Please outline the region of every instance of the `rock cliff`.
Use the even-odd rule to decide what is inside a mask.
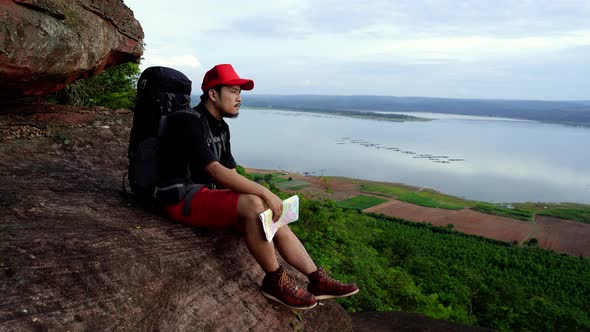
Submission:
[[[229,231],[210,231],[184,226],[173,222],[152,211],[137,206],[121,192],[121,178],[126,168],[126,148],[131,119],[129,111],[83,110],[65,106],[37,105],[21,105],[0,114],[0,287],[0,331],[58,330],[81,331],[130,330],[135,331],[240,331],[244,330],[261,331],[348,331],[352,329],[351,319],[339,304],[332,300],[326,301],[312,310],[297,312],[270,302],[259,293],[258,288],[264,274],[249,254],[241,237]]]
[[[25,96],[42,95],[60,90],[67,84],[77,79],[95,75],[106,67],[126,62],[137,61],[143,53],[143,31],[138,21],[134,18],[131,10],[125,6],[122,0],[0,0],[0,99],[13,99]]]

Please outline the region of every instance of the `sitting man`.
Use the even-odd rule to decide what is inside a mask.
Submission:
[[[271,242],[266,241],[258,215],[268,207],[272,210],[274,222],[282,215],[282,200],[265,187],[238,174],[235,169],[236,163],[231,152],[229,128],[223,117],[233,118],[238,116],[241,103],[241,90],[253,90],[254,84],[253,80],[240,78],[229,63],[215,66],[205,74],[201,87],[203,92],[200,103],[191,111],[169,117],[162,137],[160,153],[160,179],[164,179],[165,184],[161,184],[159,188],[188,184],[187,188],[192,188],[184,197],[164,205],[164,209],[170,218],[185,224],[208,228],[232,227],[243,234],[247,248],[266,274],[261,287],[262,294],[268,298],[295,309],[310,309],[317,305],[317,300],[350,296],[360,291],[355,284],[345,284],[333,279],[321,268],[317,268],[300,241],[288,226],[281,227]],[[279,264],[275,251],[275,246],[283,259],[310,279],[307,290],[298,287]],[[197,186],[190,184],[204,184]]]

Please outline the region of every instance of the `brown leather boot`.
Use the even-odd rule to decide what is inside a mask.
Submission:
[[[308,291],[315,295],[316,300],[320,300],[345,297],[353,295],[359,292],[359,288],[353,283],[345,284],[330,277],[328,273],[321,267],[318,270],[308,275],[309,280]]]
[[[317,302],[314,296],[307,291],[297,286],[293,280],[288,275],[283,266],[280,266],[277,271],[267,273],[262,283],[261,291],[264,296],[270,299],[278,302],[290,308],[302,310],[310,309],[316,306]]]

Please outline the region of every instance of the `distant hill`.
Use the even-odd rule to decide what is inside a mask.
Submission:
[[[462,99],[440,98],[411,97],[375,96],[344,96],[322,95],[268,95],[254,94],[244,96],[244,105],[251,107],[263,107],[280,108],[292,110],[317,110],[326,112],[357,111],[402,112],[425,112],[510,118],[562,123],[574,125],[590,126],[590,101],[547,101],[525,100]]]

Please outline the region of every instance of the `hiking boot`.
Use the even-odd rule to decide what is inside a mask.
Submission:
[[[330,277],[328,273],[321,267],[318,270],[308,275],[309,280],[308,291],[315,295],[316,300],[320,300],[345,297],[353,295],[359,292],[359,288],[353,283],[345,284]]]
[[[298,287],[292,279],[288,275],[283,266],[280,266],[277,271],[267,273],[262,283],[261,291],[264,296],[270,299],[278,302],[290,308],[303,310],[310,309],[316,306],[317,302],[314,296],[310,293],[302,288]]]

